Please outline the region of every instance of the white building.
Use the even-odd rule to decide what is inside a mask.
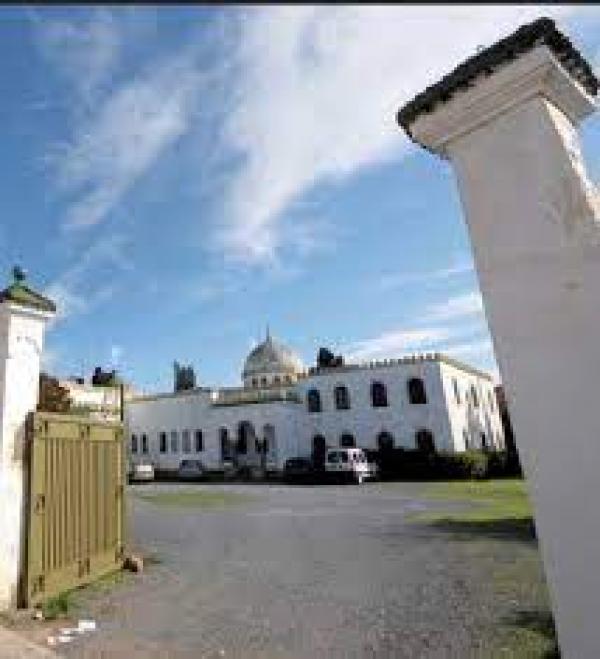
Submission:
[[[357,446],[376,449],[386,444],[409,449],[420,448],[451,452],[477,448],[504,449],[504,439],[492,378],[483,372],[437,353],[369,363],[305,369],[294,352],[268,335],[266,340],[255,348],[246,359],[242,374],[243,387],[218,389],[206,388],[134,398],[127,403],[125,415],[133,458],[150,458],[159,469],[174,470],[185,457],[199,458],[210,469],[220,469],[226,459],[250,467],[270,465],[280,469],[287,458],[299,455],[322,459],[325,449],[332,446]]]

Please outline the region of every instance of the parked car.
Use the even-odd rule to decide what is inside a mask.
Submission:
[[[178,478],[182,480],[200,480],[206,476],[206,470],[203,464],[200,460],[194,460],[186,459],[181,461],[178,470]]]
[[[153,481],[155,476],[153,463],[149,462],[140,462],[138,463],[130,463],[128,473],[129,482]]]
[[[283,478],[284,482],[304,482],[306,483],[315,481],[316,473],[313,464],[310,458],[302,457],[294,457],[286,460],[283,470]]]
[[[360,484],[366,480],[371,480],[376,478],[378,470],[376,464],[368,461],[364,449],[352,447],[354,448],[343,448],[331,449],[327,452],[325,464],[326,473],[331,477],[337,480],[351,481]]]

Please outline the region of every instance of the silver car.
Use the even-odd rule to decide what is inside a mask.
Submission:
[[[199,480],[205,477],[206,473],[206,470],[203,464],[200,460],[193,460],[187,459],[181,461],[178,470],[178,478],[181,480]]]

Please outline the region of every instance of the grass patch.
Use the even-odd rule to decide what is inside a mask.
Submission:
[[[42,613],[45,620],[55,620],[61,618],[67,618],[72,612],[75,605],[73,595],[73,591],[67,591],[49,599],[44,602],[41,607]]]
[[[232,492],[219,492],[200,490],[185,490],[183,491],[159,492],[134,494],[137,498],[157,505],[181,508],[212,509],[216,509],[251,502],[257,498]]]
[[[482,535],[497,538],[508,538],[526,540],[535,540],[535,535],[532,512],[524,482],[518,479],[503,479],[484,481],[459,481],[432,483],[420,494],[424,499],[471,504],[458,510],[450,510],[428,511],[411,515],[411,521],[427,522],[434,525],[437,529],[452,532],[460,536]]]

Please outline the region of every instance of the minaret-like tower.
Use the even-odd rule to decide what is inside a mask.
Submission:
[[[13,272],[13,283],[0,293],[0,609],[16,606],[18,585],[24,543],[23,510],[27,471],[27,465],[24,460],[25,424],[28,413],[36,408],[38,402],[40,363],[43,347],[43,340],[46,323],[55,315],[56,309],[54,303],[27,286],[25,282],[25,273],[18,267]]]
[[[455,172],[469,230],[479,280],[518,445],[535,511],[536,526],[553,604],[561,648],[566,659],[597,659],[600,655],[600,572],[596,567],[600,551],[600,419],[597,410],[600,379],[600,196],[586,175],[575,126],[595,110],[598,83],[589,65],[549,19],[539,19],[471,58],[400,110],[397,120],[414,141],[451,162]]]

